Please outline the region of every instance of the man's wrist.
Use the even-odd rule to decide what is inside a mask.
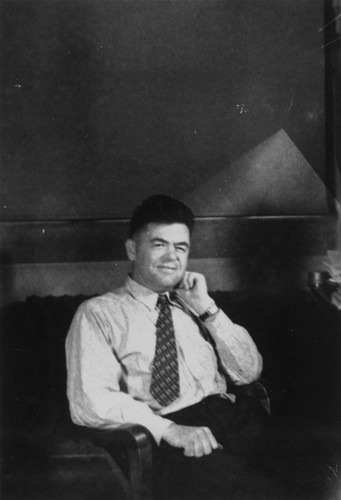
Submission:
[[[207,296],[201,299],[196,301],[196,304],[192,306],[195,311],[197,314],[199,316],[205,313],[211,306],[214,302],[212,298],[211,297],[207,295]]]
[[[218,313],[219,309],[214,300],[212,298],[210,302],[207,306],[204,312],[200,314],[199,315],[199,319],[204,322],[208,319],[214,316]]]

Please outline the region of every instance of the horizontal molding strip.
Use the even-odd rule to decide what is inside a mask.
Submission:
[[[324,255],[328,249],[336,248],[337,240],[337,216],[321,216],[219,217],[197,218],[192,240],[191,258],[220,258],[253,256],[276,257],[311,255]],[[124,243],[128,233],[128,219],[108,220],[95,220],[49,221],[21,221],[0,223],[1,237],[1,264],[67,262],[93,262],[126,260]]]

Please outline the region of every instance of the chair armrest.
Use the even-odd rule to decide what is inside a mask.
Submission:
[[[271,411],[271,407],[270,400],[267,390],[261,381],[258,380],[252,383],[244,385],[238,386],[235,385],[232,387],[229,386],[229,390],[237,396],[235,397],[252,397],[258,400],[262,405],[268,414],[270,415]]]
[[[91,441],[94,445],[102,447],[122,470],[128,480],[130,486],[129,497],[132,500],[151,500],[152,496],[152,454],[153,438],[149,431],[141,425],[133,424],[123,424],[114,429],[102,430],[86,428],[82,432],[85,437]]]

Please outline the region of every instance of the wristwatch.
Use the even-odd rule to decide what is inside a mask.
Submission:
[[[210,317],[211,317],[216,314],[219,310],[219,309],[215,302],[213,300],[212,302],[206,311],[206,312],[200,315],[199,316],[200,321],[205,321]]]

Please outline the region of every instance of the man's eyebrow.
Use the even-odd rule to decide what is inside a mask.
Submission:
[[[156,237],[151,239],[151,242],[158,242],[167,244],[170,243],[166,240],[160,237]],[[174,245],[177,246],[184,246],[188,248],[190,247],[189,243],[186,241],[181,242],[181,241],[179,242],[175,242]]]
[[[176,241],[175,246],[184,246],[188,248],[189,248],[190,245],[189,244],[187,241],[182,241],[184,242],[177,242]]]

